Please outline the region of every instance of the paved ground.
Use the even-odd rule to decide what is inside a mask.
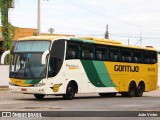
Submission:
[[[84,112],[86,115],[88,110],[89,111],[160,111],[160,90],[153,91],[148,93],[144,93],[144,97],[136,97],[130,98],[120,97],[122,96],[118,95],[115,97],[102,98],[97,94],[84,94],[76,95],[76,98],[73,100],[63,100],[62,97],[52,96],[47,96],[42,100],[37,100],[32,96],[34,95],[11,93],[7,90],[1,90],[0,88],[0,111],[86,111],[86,113]],[[121,114],[120,112],[117,114]],[[91,114],[95,114],[97,113],[93,113]],[[158,120],[156,117],[155,120],[157,119]]]

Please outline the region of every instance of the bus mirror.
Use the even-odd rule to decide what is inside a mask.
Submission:
[[[6,51],[2,54],[1,59],[1,64],[4,64],[5,58],[7,54],[10,54],[10,50]]]
[[[44,65],[46,64],[46,58],[49,53],[49,50],[46,50],[42,55],[41,64]]]

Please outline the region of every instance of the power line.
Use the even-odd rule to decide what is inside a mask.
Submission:
[[[136,36],[122,35],[115,35],[111,33],[109,33],[109,36],[117,37],[128,38],[135,38],[139,39],[140,37],[141,36]],[[104,34],[86,34],[82,33],[84,34],[77,34],[75,35],[82,36],[99,36],[104,37]],[[155,39],[160,40],[160,37],[152,37],[142,36],[144,40],[145,39]]]
[[[73,0],[73,2],[77,4],[79,6],[80,5],[84,8],[99,15],[105,17],[105,18],[108,17],[104,12],[99,10],[99,9],[96,8],[92,6],[90,6],[84,2],[80,0],[79,1],[75,0],[77,1]],[[126,24],[130,25],[135,27],[142,28],[150,30],[159,31],[160,33],[160,30],[158,29],[148,27],[136,24],[132,23],[122,20],[116,18],[112,16],[109,16],[109,18],[110,18],[116,21]]]

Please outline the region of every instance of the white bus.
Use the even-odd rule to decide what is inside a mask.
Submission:
[[[34,36],[20,39],[16,42],[14,49],[11,53],[12,53],[12,59],[10,65],[10,70],[9,75],[10,79],[9,86],[11,92],[18,93],[33,94],[38,99],[42,99],[46,95],[62,95],[64,99],[73,99],[76,93],[99,93],[100,96],[114,96],[118,93],[122,93],[122,96],[135,97],[141,97],[145,91],[155,90],[157,86],[157,77],[158,69],[157,56],[157,52],[154,48],[148,47],[143,48],[139,47],[123,45],[120,42],[106,39],[92,38],[72,38],[68,37],[48,36]],[[4,59],[5,55],[9,53],[7,50],[2,56],[1,63],[4,63]]]

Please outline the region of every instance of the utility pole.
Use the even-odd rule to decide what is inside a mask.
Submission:
[[[134,46],[137,45],[138,42],[140,42],[140,46],[142,46],[142,39],[143,41],[142,36],[142,31],[140,31],[140,40],[138,40]]]
[[[50,35],[52,35],[55,30],[52,28],[50,28],[49,31]]]
[[[142,46],[142,31],[140,31],[140,46]]]
[[[38,11],[37,16],[37,36],[40,36],[41,35],[40,26],[40,0],[38,0],[38,9],[37,13]]]
[[[109,35],[108,28],[108,24],[106,25],[106,29],[105,36],[103,36],[107,39],[109,39]]]
[[[40,9],[41,4],[41,0],[38,0],[38,4],[37,15],[37,36],[40,36],[41,34],[41,9],[40,11],[41,7]],[[44,1],[45,1],[46,0],[44,0]],[[47,0],[47,1],[48,1],[49,0]]]

